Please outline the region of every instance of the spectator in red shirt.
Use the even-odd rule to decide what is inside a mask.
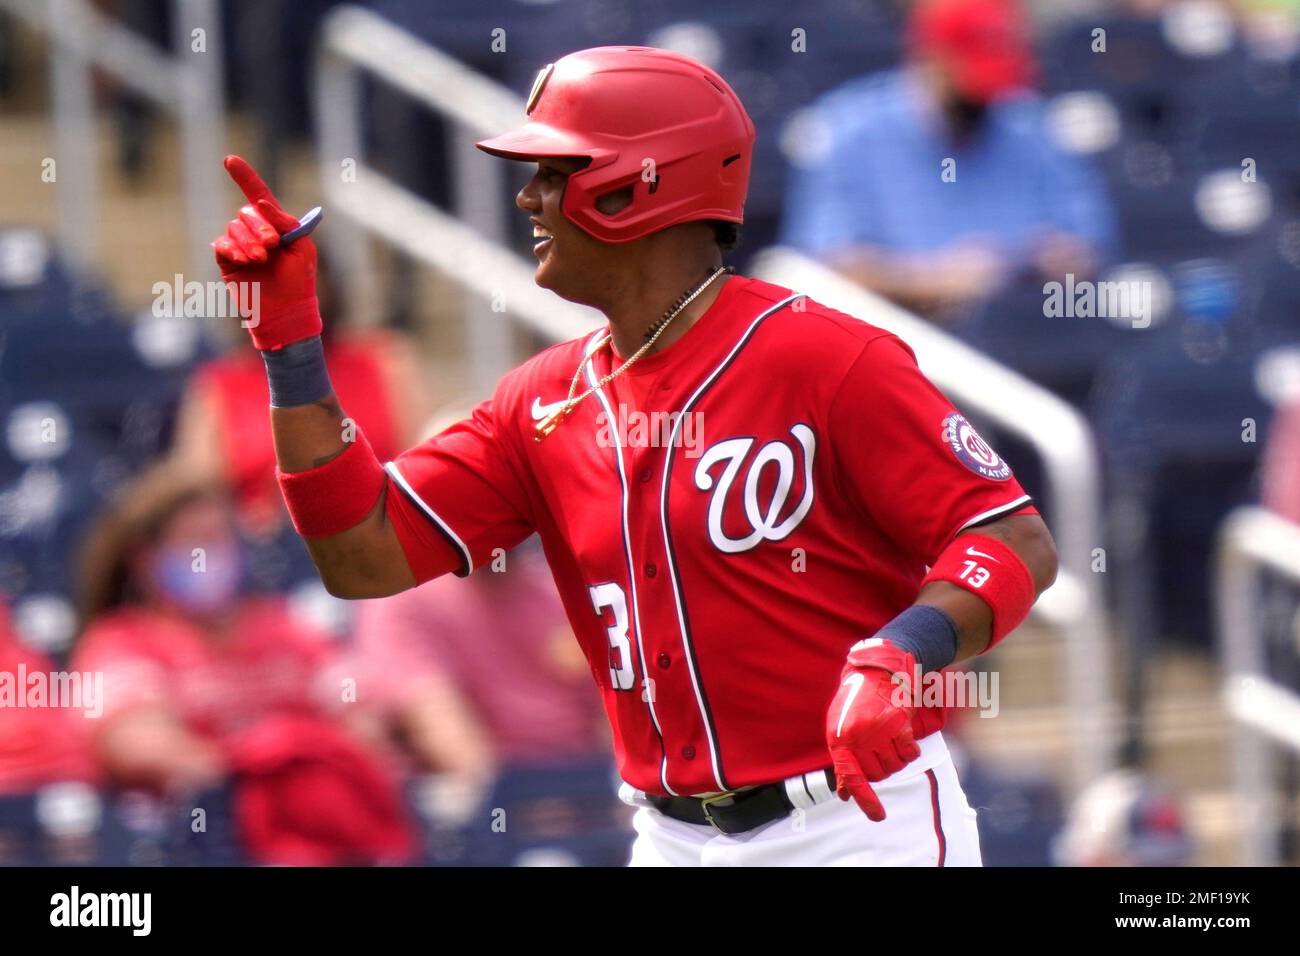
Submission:
[[[172,455],[193,476],[218,479],[230,490],[247,527],[260,533],[274,531],[284,519],[283,507],[275,477],[275,456],[267,407],[269,399],[265,370],[258,354],[242,346],[197,368],[181,403]],[[363,329],[332,321],[342,306],[323,256],[317,276],[321,313],[329,332],[325,338],[331,378],[335,390],[382,460],[388,460],[413,444],[429,410],[422,377],[417,370],[415,345],[399,332],[374,328]]]
[[[143,475],[92,531],[83,565],[82,609],[86,627],[74,653],[74,669],[103,672],[103,716],[91,727],[90,743],[106,775],[117,784],[170,795],[193,793],[234,779],[239,828],[255,859],[280,863],[356,862],[405,856],[410,837],[392,784],[373,755],[342,728],[347,676],[328,640],[295,617],[280,597],[244,599],[241,551],[226,498],[207,486],[188,481],[174,465],[162,465]]]
[[[502,765],[543,764],[592,759],[608,752],[608,730],[592,687],[590,670],[569,627],[553,583],[539,553],[527,543],[475,572],[464,582],[449,575],[393,597],[364,602],[358,619],[357,644],[365,669],[361,696],[382,708],[422,769],[462,776],[468,784],[485,785]]]
[[[93,763],[84,745],[83,725],[94,720],[95,703],[87,698],[88,706],[79,710],[65,706],[20,706],[17,700],[0,694],[0,797],[34,792],[48,784],[67,781],[93,782],[96,776]],[[60,669],[45,655],[21,643],[10,623],[7,608],[0,603],[0,676],[9,681],[9,694],[25,693],[25,688],[18,680],[20,674],[50,676]]]

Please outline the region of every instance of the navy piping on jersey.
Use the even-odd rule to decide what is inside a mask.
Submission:
[[[635,630],[637,651],[640,664],[644,699],[661,749],[660,782],[668,794],[676,796],[677,792],[670,787],[667,778],[667,754],[662,730],[654,703],[654,696],[645,685],[649,675],[643,644],[637,592],[635,566],[632,555],[628,522],[628,483],[623,461],[621,438],[616,427],[613,431],[615,457],[621,492],[621,527],[630,591],[629,599],[632,605],[632,625]],[[603,331],[598,331],[589,339],[584,347],[583,369],[589,385],[596,386],[598,381],[592,365],[593,345],[603,336]],[[594,393],[600,402],[609,421],[617,421],[602,388],[597,387]]]
[[[684,649],[698,704],[707,730],[715,780],[720,790],[732,790],[726,781],[716,726],[699,673],[668,520],[667,501],[674,451],[679,429],[690,410],[729,367],[763,322],[768,318],[805,296],[793,294],[757,316],[721,363],[705,379],[683,406],[674,423],[667,446],[661,492],[661,516],[667,557]]]
[[[933,826],[938,845],[938,852],[937,867],[944,867],[946,862],[946,836],[943,829],[937,778],[933,769],[927,769],[925,773],[929,780],[932,811]]]
[[[462,566],[453,573],[460,577],[466,577],[473,571],[473,565],[471,552],[462,540],[440,516],[417,494],[397,468],[396,462],[388,462],[384,467],[385,471],[407,498],[421,510],[429,519],[434,528],[439,532],[460,557]]]

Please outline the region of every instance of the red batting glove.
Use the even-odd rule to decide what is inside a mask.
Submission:
[[[225,234],[211,243],[223,278],[234,285],[244,325],[258,350],[272,350],[321,334],[322,326],[316,295],[317,250],[308,237],[299,238],[287,247],[279,247],[280,237],[300,225],[298,220],[284,210],[256,172],[239,156],[232,155],[225,158],[225,168],[250,203],[241,208],[238,218],[229,221]]]
[[[919,756],[920,749],[913,737],[912,722],[915,709],[910,691],[915,671],[914,657],[885,639],[873,638],[859,642],[852,648],[841,676],[841,685],[827,713],[826,735],[836,774],[836,793],[844,801],[852,797],[869,819],[878,822],[886,818],[885,810],[868,782],[882,781]],[[901,685],[892,679],[895,672],[904,675],[905,683]]]

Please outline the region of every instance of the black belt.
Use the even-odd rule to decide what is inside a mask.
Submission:
[[[710,826],[724,834],[742,833],[760,827],[789,815],[796,808],[786,794],[785,781],[738,792],[732,792],[705,797],[647,795],[652,805],[665,815],[687,823]],[[834,770],[828,768],[824,771],[829,789],[834,793],[836,785]]]

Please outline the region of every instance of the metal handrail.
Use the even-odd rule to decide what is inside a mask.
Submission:
[[[1111,692],[1110,648],[1105,599],[1100,575],[1093,570],[1094,550],[1102,546],[1101,470],[1092,433],[1084,417],[1060,398],[930,324],[824,266],[792,250],[776,246],[757,255],[751,270],[759,277],[806,293],[821,302],[901,336],[914,351],[925,374],[960,406],[1022,439],[1036,451],[1044,466],[1049,524],[1056,540],[1060,568],[1056,582],[1038,599],[1034,614],[1064,640],[1064,689],[1071,722],[1071,775],[1076,786],[1094,779],[1114,765],[1116,712]]]
[[[84,267],[92,262],[97,242],[96,138],[91,66],[104,70],[144,97],[175,114],[180,129],[186,215],[188,267],[195,276],[214,269],[208,242],[211,232],[225,217],[219,157],[224,143],[224,98],[222,89],[220,12],[217,0],[174,0],[174,55],[169,55],[83,0],[0,0],[0,8],[42,33],[51,41],[51,79],[56,148],[58,235],[64,253]],[[191,30],[205,30],[205,52],[191,52]]]
[[[364,307],[377,301],[367,236],[377,236],[460,281],[479,297],[462,310],[472,382],[480,394],[488,392],[503,372],[512,351],[508,327],[483,301],[507,310],[516,321],[544,335],[576,336],[602,321],[591,309],[559,308],[531,282],[535,265],[520,257],[495,251],[504,243],[505,218],[501,200],[509,164],[484,162],[471,143],[521,122],[525,103],[519,96],[369,10],[344,5],[331,12],[322,23],[315,84],[319,171],[325,200],[331,211],[343,214],[345,228],[330,229],[321,239],[342,266],[341,276],[352,312],[362,321],[374,313]],[[453,194],[456,217],[448,215],[364,161],[360,80],[365,73],[402,92],[453,124]],[[374,215],[376,204],[383,204],[391,215]],[[457,220],[474,223],[473,231],[460,225]]]
[[[1222,662],[1224,703],[1235,728],[1230,742],[1233,786],[1237,802],[1235,817],[1241,821],[1243,863],[1254,866],[1277,865],[1281,860],[1276,836],[1282,812],[1275,791],[1277,745],[1300,753],[1300,694],[1267,678],[1258,614],[1256,586],[1261,569],[1267,569],[1300,583],[1300,526],[1259,507],[1240,507],[1229,514],[1220,525],[1215,584],[1219,648]]]
[[[484,298],[504,299],[510,318],[552,339],[574,338],[604,321],[597,312],[569,304],[534,286],[534,264],[500,246],[502,218],[484,197],[501,195],[503,163],[461,161],[455,181],[457,217],[442,211],[363,162],[360,78],[363,71],[389,83],[455,124],[459,144],[517,125],[524,112],[524,100],[370,11],[348,5],[332,12],[323,25],[315,85],[321,180],[326,202],[353,229],[332,231],[333,252],[345,263],[345,275],[367,282],[372,274],[366,242],[372,235],[390,243]],[[1100,474],[1091,433],[1081,416],[1061,400],[924,322],[788,250],[772,250],[757,259],[759,273],[904,336],[936,383],[968,407],[1025,439],[1043,457],[1053,510],[1051,522],[1062,557],[1058,582],[1039,600],[1035,613],[1066,640],[1066,694],[1074,732],[1071,769],[1076,784],[1091,780],[1114,765],[1114,715],[1110,689],[1108,632],[1100,582],[1091,569],[1093,549],[1100,546]],[[472,315],[466,331],[476,384],[484,391],[496,381],[509,349],[485,352],[508,331],[501,315]],[[356,301],[373,301],[373,290],[364,289]],[[351,176],[340,177],[341,165],[349,160]]]

